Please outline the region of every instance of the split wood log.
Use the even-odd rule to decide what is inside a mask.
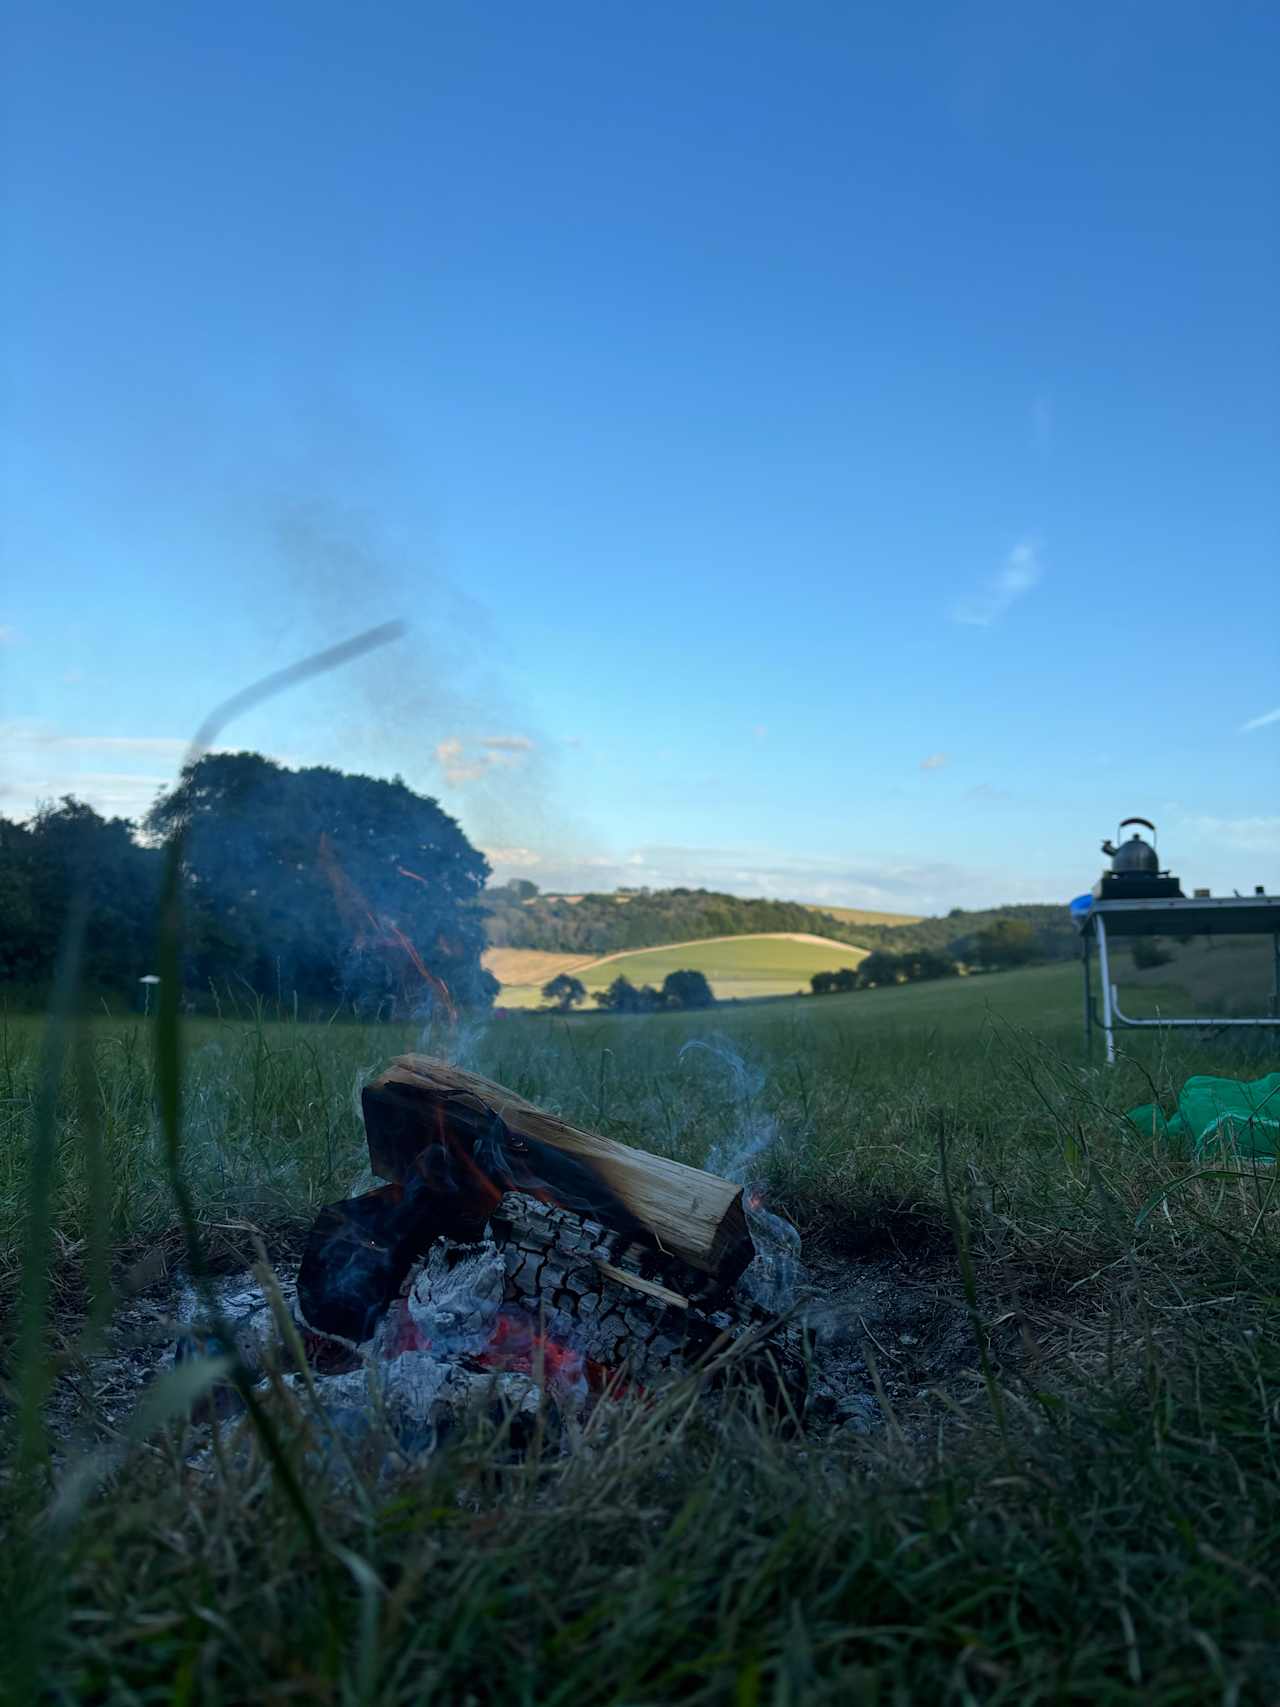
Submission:
[[[673,1282],[688,1290],[682,1268],[701,1278],[698,1290],[732,1287],[754,1253],[739,1186],[687,1165],[629,1147],[563,1121],[500,1085],[425,1055],[405,1055],[392,1062],[361,1093],[372,1170],[383,1179],[405,1182],[415,1173],[426,1173],[439,1191],[453,1191],[476,1202],[481,1221],[506,1191],[524,1192],[601,1224],[659,1256]]]

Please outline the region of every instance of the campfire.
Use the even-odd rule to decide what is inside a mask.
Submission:
[[[552,1403],[562,1416],[581,1416],[603,1399],[647,1391],[696,1368],[710,1380],[735,1367],[795,1408],[803,1403],[804,1365],[765,1251],[758,1251],[753,1224],[768,1242],[774,1221],[729,1180],[576,1128],[499,1085],[425,1055],[394,1060],[361,1094],[371,1168],[385,1185],[323,1208],[311,1230],[297,1276],[295,1312],[325,1403],[347,1412],[377,1398],[403,1444],[420,1451],[477,1404],[529,1415]],[[251,1340],[268,1330],[269,1314],[259,1309]]]

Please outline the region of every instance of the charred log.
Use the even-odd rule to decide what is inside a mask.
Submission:
[[[546,1113],[504,1087],[429,1057],[402,1056],[365,1088],[362,1099],[372,1170],[385,1179],[404,1182],[417,1173],[430,1172],[440,1189],[457,1193],[483,1221],[509,1191],[523,1193],[598,1223],[647,1255],[641,1276],[683,1293],[722,1294],[732,1287],[754,1254],[739,1187],[698,1169],[619,1144]]]

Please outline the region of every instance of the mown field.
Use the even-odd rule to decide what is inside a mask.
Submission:
[[[719,1001],[790,995],[807,988],[814,972],[858,965],[868,951],[828,939],[785,934],[762,934],[708,939],[620,953],[592,959],[565,957],[552,964],[553,956],[534,964],[529,951],[490,950],[485,962],[496,975],[510,974],[511,982],[504,980],[498,1003],[506,1007],[535,1007],[542,1004],[541,987],[559,971],[568,971],[583,982],[591,996],[622,975],[638,987],[649,984],[659,988],[670,971],[696,970],[703,971]]]
[[[1275,1041],[1135,1039],[1114,1071],[1081,1056],[1076,967],[1056,967],[843,997],[742,1005],[701,1016],[510,1018],[424,1040],[613,1137],[699,1162],[726,1140],[767,1139],[756,1164],[770,1199],[800,1225],[816,1275],[865,1271],[964,1329],[942,1353],[877,1329],[870,1352],[895,1398],[872,1436],[809,1435],[764,1412],[750,1390],[711,1412],[684,1393],[625,1405],[587,1448],[519,1455],[489,1429],[457,1441],[397,1483],[334,1455],[305,1393],[269,1399],[262,1428],[227,1423],[215,1454],[189,1464],[178,1393],[139,1421],[117,1415],[95,1437],[108,1458],[88,1461],[37,1425],[46,1360],[94,1417],[93,1334],[133,1287],[156,1287],[185,1260],[147,1023],[98,1015],[80,1029],[53,1090],[41,1062],[44,1022],[8,1016],[0,1030],[0,1274],[9,1306],[4,1393],[11,1428],[0,1571],[5,1686],[14,1702],[562,1703],[1265,1702],[1280,1698],[1280,1409],[1280,1221],[1272,1171],[1219,1156],[1212,1168],[1135,1136],[1122,1110],[1174,1090],[1191,1070],[1267,1071],[1277,1066]],[[366,1167],[352,1092],[414,1032],[274,1020],[188,1022],[178,1167],[206,1250],[222,1266],[252,1258],[257,1238],[283,1268],[316,1204],[346,1193]],[[55,1225],[31,1224],[32,1158],[48,1164]],[[1161,985],[1148,1001],[1185,999]]]
[[[1269,938],[1222,936],[1165,944],[1172,956],[1166,965],[1144,970],[1133,967],[1129,951],[1122,951],[1115,980],[1120,986],[1122,1008],[1128,1012],[1126,996],[1130,988],[1141,992],[1144,1001],[1152,990],[1172,991],[1188,1012],[1212,1016],[1255,1015],[1266,1013],[1275,979],[1274,948]]]
[[[873,924],[891,926],[918,923],[922,916],[855,908],[832,906],[814,903],[812,911],[823,913],[849,924]]]

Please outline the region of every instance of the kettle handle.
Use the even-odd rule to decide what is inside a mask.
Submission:
[[[1132,817],[1121,820],[1118,828],[1122,830],[1126,826],[1137,824],[1147,828],[1152,832],[1153,836],[1156,834],[1156,826],[1151,821],[1141,817]]]

